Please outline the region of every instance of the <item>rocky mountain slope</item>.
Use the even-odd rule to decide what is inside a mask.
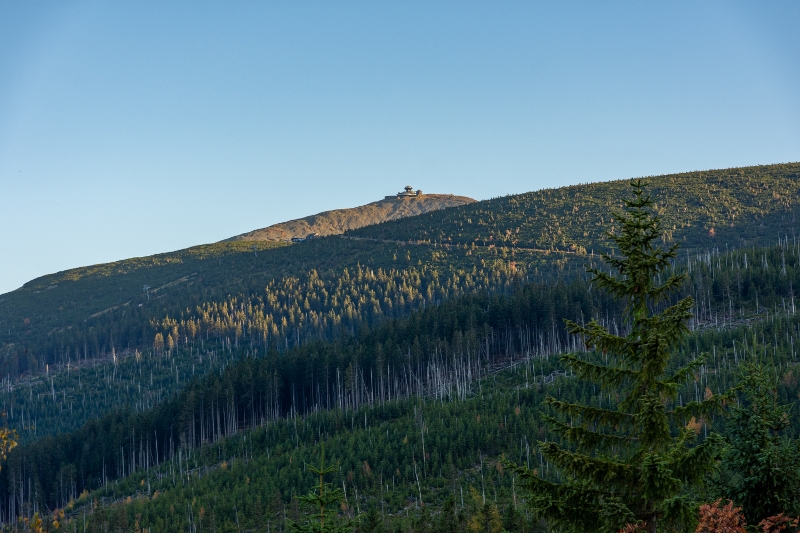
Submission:
[[[304,238],[311,234],[322,236],[335,235],[354,229],[451,207],[474,203],[472,198],[447,194],[425,194],[420,196],[404,198],[391,197],[354,208],[332,210],[306,217],[281,223],[239,235],[227,240],[232,241],[240,240],[249,241],[289,241],[293,238]]]

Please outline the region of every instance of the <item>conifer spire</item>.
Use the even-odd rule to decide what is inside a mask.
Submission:
[[[309,505],[316,510],[315,514],[310,515],[308,520],[302,525],[288,520],[288,529],[294,533],[348,533],[354,529],[354,522],[350,520],[337,524],[336,515],[336,506],[346,498],[342,489],[333,487],[324,481],[324,476],[336,472],[337,467],[333,465],[325,466],[325,457],[324,446],[321,446],[320,466],[307,465],[307,469],[318,476],[318,485],[307,494],[297,499]]]
[[[714,456],[718,453],[719,436],[712,433],[703,443],[695,445],[696,429],[685,424],[692,416],[700,418],[720,409],[727,394],[678,406],[678,388],[692,378],[705,359],[705,354],[672,373],[673,351],[688,332],[687,324],[694,302],[690,296],[670,304],[672,296],[684,280],[684,274],[669,274],[664,282],[659,282],[676,255],[677,243],[664,250],[656,244],[662,233],[661,220],[652,213],[652,201],[642,180],[631,181],[633,199],[625,201],[626,211],[612,215],[621,226],[619,233],[607,232],[619,253],[601,255],[612,272],[590,269],[594,285],[625,302],[625,335],[615,335],[594,319],[585,326],[566,320],[568,331],[583,338],[588,355],[566,354],[561,360],[582,379],[599,383],[601,390],[619,394],[619,404],[610,408],[566,402],[550,397],[546,401],[556,414],[547,420],[563,442],[539,442],[541,453],[560,473],[561,484],[545,478],[538,471],[514,467],[531,493],[533,510],[559,528],[583,532],[616,532],[633,523],[648,532],[666,531],[665,527],[693,522],[693,484],[702,483],[706,473],[715,468]]]

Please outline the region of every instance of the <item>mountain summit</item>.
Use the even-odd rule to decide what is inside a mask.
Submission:
[[[290,241],[294,239],[303,239],[309,236],[323,236],[341,234],[345,231],[447,208],[476,202],[468,197],[446,194],[424,194],[420,191],[414,191],[411,186],[406,186],[404,191],[375,202],[353,208],[332,210],[259,229],[230,238],[225,241]]]

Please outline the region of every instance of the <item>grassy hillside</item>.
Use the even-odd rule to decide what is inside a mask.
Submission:
[[[612,210],[621,208],[623,198],[627,197],[628,179],[536,191],[478,202],[457,209],[429,213],[403,221],[389,222],[349,232],[353,236],[386,240],[410,240],[423,242],[547,249],[555,250],[604,249],[609,245],[604,232],[615,229]],[[669,239],[680,242],[684,250],[718,247],[739,247],[775,244],[779,237],[795,235],[800,204],[800,163],[706,171],[647,177],[647,181]]]
[[[473,199],[461,196],[434,194],[426,194],[420,197],[402,198],[389,198],[354,208],[333,210],[255,230],[229,239],[230,240],[261,241],[289,241],[293,238],[304,238],[310,234],[317,234],[321,236],[336,235],[349,230],[416,215],[432,211],[473,203]]]

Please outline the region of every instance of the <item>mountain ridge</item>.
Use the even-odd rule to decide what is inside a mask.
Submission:
[[[226,239],[220,242],[241,241],[290,241],[297,238],[304,238],[309,235],[324,236],[341,234],[347,231],[379,223],[422,214],[432,211],[474,203],[475,199],[449,194],[425,194],[417,196],[406,197],[392,196],[357,207],[330,210],[280,223],[248,232]]]
[[[246,301],[260,305],[260,299],[276,299],[275,323],[289,322],[273,340],[291,344],[299,342],[297,329],[311,311],[346,315],[350,321],[362,316],[397,316],[399,300],[390,304],[382,301],[398,290],[393,276],[414,281],[414,291],[424,269],[447,294],[454,294],[456,280],[471,272],[494,279],[494,272],[516,272],[534,279],[580,276],[585,259],[609,248],[605,230],[614,229],[612,211],[621,207],[627,180],[610,182],[565,187],[491,199],[393,220],[301,243],[237,240],[205,245],[174,252],[75,269],[37,278],[14,291],[0,295],[0,367],[11,376],[61,367],[72,361],[107,357],[114,350],[152,350],[154,337],[165,320],[187,321],[201,309]],[[665,242],[681,242],[683,262],[687,254],[710,249],[744,248],[793,241],[800,233],[800,164],[792,163],[650,177],[653,196],[664,219]],[[360,292],[351,275],[363,268],[384,281],[375,295]],[[405,312],[422,303],[405,295],[400,309]],[[345,291],[333,300],[325,283]],[[385,309],[373,313],[371,301],[377,299]],[[421,200],[414,192],[401,203]]]
[[[485,200],[450,211],[429,212],[403,222],[393,221],[349,231],[347,235],[381,240],[426,242],[430,244],[501,246],[552,250],[601,249],[610,245],[605,232],[613,227],[613,210],[621,210],[631,179],[624,179],[544,189]],[[775,242],[778,236],[794,235],[793,228],[800,213],[800,163],[779,164],[698,171],[642,177],[655,203],[654,210],[663,217],[662,224],[667,240],[681,241],[684,250],[731,246],[739,247]]]

